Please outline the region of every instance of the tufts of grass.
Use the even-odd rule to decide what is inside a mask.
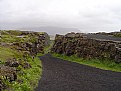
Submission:
[[[92,59],[88,60],[90,59],[86,59],[80,58],[74,55],[70,56],[65,56],[67,55],[53,53],[52,55],[55,57],[65,60],[72,61],[70,62],[75,62],[81,64],[90,66],[98,68],[105,70],[109,70],[119,72],[121,72],[121,63],[118,64],[116,63],[112,60],[104,59],[106,60]]]

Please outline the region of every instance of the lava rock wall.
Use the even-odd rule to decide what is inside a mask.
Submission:
[[[87,59],[93,58],[108,59],[106,58],[111,59],[116,61],[114,62],[121,62],[121,42],[117,41],[113,41],[105,40],[97,39],[89,38],[83,34],[81,33],[69,33],[65,35],[56,35],[54,44],[51,50],[51,51],[56,53],[63,54],[68,55],[66,56],[77,55],[78,57],[89,58]]]

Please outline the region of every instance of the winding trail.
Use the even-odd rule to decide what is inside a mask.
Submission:
[[[108,71],[102,70],[95,68],[70,62],[69,61],[65,61],[57,58],[52,57],[50,54],[47,54],[39,58],[42,60],[43,70],[43,72],[41,80],[39,82],[38,86],[35,91],[121,91],[121,73],[117,72]]]

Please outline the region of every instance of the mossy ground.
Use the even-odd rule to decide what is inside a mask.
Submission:
[[[67,55],[53,53],[52,55],[55,57],[66,60],[73,62],[75,62],[81,64],[90,66],[98,68],[105,70],[109,70],[119,72],[121,72],[121,63],[118,64],[116,63],[112,60],[107,60],[109,59],[105,60],[107,59],[102,60],[96,59],[89,59],[91,60],[87,59],[80,58],[74,55],[70,56],[65,56]]]

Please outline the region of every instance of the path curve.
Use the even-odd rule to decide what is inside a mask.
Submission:
[[[38,86],[35,91],[121,91],[121,73],[117,72],[108,71],[102,70],[95,68],[70,62],[69,61],[65,61],[57,58],[52,57],[50,54],[47,54],[39,58],[43,61],[42,62],[43,68],[42,77],[40,81],[39,82]]]

